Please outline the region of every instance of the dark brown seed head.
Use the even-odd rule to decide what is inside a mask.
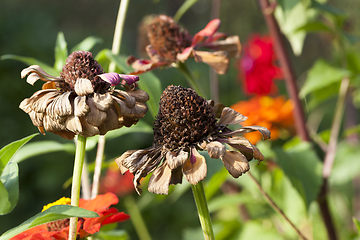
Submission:
[[[155,17],[151,24],[149,24],[147,32],[148,37],[150,43],[155,51],[168,62],[175,62],[177,53],[181,53],[185,48],[191,46],[191,37],[186,30],[180,27],[172,18],[165,15],[160,15],[157,17]]]
[[[103,69],[97,61],[92,57],[92,53],[85,51],[76,51],[71,53],[67,59],[65,64],[59,76],[66,82],[60,83],[58,87],[62,90],[66,91],[70,91],[74,90],[75,82],[80,78],[84,78],[89,79],[92,83],[95,92],[102,92],[106,89],[111,85],[107,83],[95,76],[104,73]]]
[[[198,142],[212,134],[216,129],[216,120],[212,108],[205,99],[200,96],[192,89],[170,85],[164,91],[160,100],[159,112],[154,123],[154,143],[165,146],[169,150],[188,147],[192,144]]]

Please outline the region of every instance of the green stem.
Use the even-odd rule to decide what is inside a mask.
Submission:
[[[141,214],[138,208],[133,197],[134,196],[129,195],[124,198],[124,203],[131,217],[130,219],[132,222],[135,229],[140,240],[151,240],[151,237],[148,231]]]
[[[84,137],[80,135],[77,136],[76,150],[74,166],[72,182],[71,203],[72,206],[79,206],[81,179],[82,171],[85,155],[86,137]],[[77,227],[77,223],[78,217],[74,217],[70,219],[69,238],[69,240],[75,240],[76,238],[77,233],[76,231]]]
[[[176,64],[177,69],[178,69],[183,73],[191,87],[201,96],[205,98],[205,94],[204,93],[197,83],[195,79],[190,71],[187,67],[185,63],[180,62]]]
[[[188,10],[199,0],[188,0],[184,2],[184,3],[178,10],[173,18],[177,23],[183,15]]]
[[[200,221],[202,229],[204,234],[205,240],[213,240],[215,239],[213,231],[212,226],[211,220],[207,204],[203,183],[199,181],[199,183],[195,185],[191,185],[192,190],[196,204]]]

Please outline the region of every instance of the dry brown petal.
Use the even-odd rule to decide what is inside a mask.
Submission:
[[[100,110],[105,112],[113,105],[113,101],[112,97],[110,93],[106,92],[105,94],[95,93],[94,94],[93,98],[96,108]]]
[[[177,152],[167,152],[166,157],[166,161],[169,167],[173,170],[179,167],[180,166],[184,165],[189,156],[188,152],[181,150]]]
[[[214,141],[206,144],[206,149],[210,157],[216,159],[220,159],[226,152],[226,147],[221,143],[217,141]]]
[[[121,127],[120,123],[119,123],[117,114],[115,112],[115,108],[111,108],[106,112],[107,116],[106,119],[99,128],[101,136],[107,133],[108,131],[116,129],[120,127]]]
[[[203,62],[213,67],[215,71],[219,74],[225,74],[227,71],[229,67],[229,58],[226,52],[224,51],[209,52],[205,51],[199,51],[193,50],[194,59],[198,62]]]
[[[137,151],[138,150],[128,150],[119,157],[115,159],[115,161],[118,166],[120,170],[121,174],[126,174],[124,173],[130,169],[126,168],[123,164],[123,161],[128,157],[132,155],[133,153]]]
[[[146,50],[147,53],[152,62],[156,63],[159,62],[165,62],[166,60],[159,55],[153,48],[152,45],[147,45],[145,50]]]
[[[246,117],[232,109],[228,107],[224,107],[220,118],[217,124],[220,125],[227,125],[225,126],[232,124],[238,124],[246,120],[248,118]]]
[[[86,96],[77,96],[74,100],[74,116],[77,117],[81,117],[86,115],[90,110],[89,106],[86,103]]]
[[[106,113],[97,109],[94,102],[93,98],[88,98],[86,101],[86,102],[90,109],[90,111],[85,117],[88,123],[97,127],[101,125],[106,119],[107,115]]]
[[[72,132],[73,132],[77,135],[82,133],[83,132],[83,128],[79,117],[71,116],[67,118],[65,122],[66,129],[67,129]]]
[[[138,103],[132,108],[127,107],[126,103],[120,99],[116,97],[114,98],[120,107],[120,115],[121,115],[132,118],[140,118],[144,116],[147,111],[147,107],[145,103]]]
[[[135,151],[134,153],[127,157],[122,160],[122,164],[125,168],[129,169],[131,173],[133,173],[138,170],[147,162],[148,158],[146,155],[151,151],[149,147],[148,149],[144,149]]]
[[[136,102],[135,98],[128,93],[129,92],[119,90],[115,90],[114,93],[115,96],[122,101],[125,102],[126,106],[129,108],[133,108],[135,106]]]
[[[145,91],[138,89],[136,89],[132,91],[127,92],[131,95],[131,96],[135,98],[137,102],[145,102],[149,100],[149,96]]]
[[[76,81],[74,89],[75,89],[75,93],[80,96],[85,96],[94,93],[94,90],[91,81],[87,79],[83,78],[78,78]]]
[[[27,68],[23,69],[21,72],[21,78],[23,78],[29,74],[30,74],[27,78],[27,82],[32,85],[38,80],[47,81],[61,81],[63,80],[59,77],[55,77],[51,75],[46,73],[40,66],[36,65],[32,65]]]
[[[170,183],[171,185],[180,184],[182,183],[182,179],[183,175],[182,170],[182,166],[181,166],[177,168],[172,170],[171,178]]]
[[[31,111],[28,113],[31,119],[34,126],[41,127],[43,126],[43,122],[44,114],[42,113],[38,113],[34,111]]]
[[[241,136],[236,136],[238,137],[234,137],[223,139],[223,141],[239,151],[246,156],[247,160],[250,161],[254,158],[254,147],[245,137]]]
[[[170,168],[169,168],[167,164],[164,163],[156,169],[153,173],[149,180],[148,187],[148,191],[157,194],[167,195],[168,193],[171,176],[172,173]]]
[[[29,112],[33,111],[31,107],[30,106],[29,101],[30,103],[30,99],[27,98],[25,99],[20,103],[19,108],[23,110],[25,113],[29,113]]]
[[[90,124],[86,121],[85,117],[81,117],[80,119],[79,117],[82,126],[82,130],[84,130],[79,134],[85,137],[90,137],[101,134],[100,133],[99,128]]]
[[[195,148],[191,148],[191,155],[190,157],[185,164],[182,170],[184,175],[186,179],[190,184],[195,185],[206,177],[207,171],[207,167],[205,159],[201,154],[199,154]]]
[[[220,51],[224,51],[228,53],[229,58],[237,58],[240,56],[241,48],[241,44],[238,36],[230,36],[223,40],[216,41],[211,44],[211,47],[216,47],[214,48]]]
[[[55,119],[59,119],[63,116],[68,116],[72,114],[72,107],[69,98],[71,92],[66,92],[54,98],[54,100],[50,103],[46,109],[46,114],[50,116],[51,118]]]
[[[248,161],[244,155],[237,151],[226,151],[226,154],[223,156],[221,160],[223,161],[225,167],[231,175],[235,178],[237,178],[248,171],[250,168]]]
[[[258,131],[261,133],[264,140],[270,139],[271,135],[271,133],[267,128],[260,126],[248,126],[237,129],[231,132],[223,133],[220,135],[225,136],[231,136],[240,135],[251,132]]]
[[[59,131],[62,130],[66,130],[66,127],[62,124],[60,124],[58,120],[55,120],[53,119],[49,116],[45,114],[44,113],[43,123],[43,127],[44,127],[46,131],[51,132]]]
[[[56,91],[52,90],[41,90],[44,91],[35,98],[34,99],[34,94],[31,98],[32,101],[31,106],[32,109],[37,112],[45,113],[48,106],[53,100],[55,97],[59,95],[60,94]],[[38,92],[40,92],[39,90]]]

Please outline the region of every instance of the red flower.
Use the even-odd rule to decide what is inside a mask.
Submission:
[[[273,43],[271,38],[267,36],[261,37],[257,35],[253,35],[249,40],[247,46],[244,46],[244,56],[240,59],[239,64],[241,71],[238,78],[243,80],[245,92],[248,94],[253,94],[264,95],[268,94],[277,90],[276,86],[273,81],[275,79],[282,79],[282,74],[281,69],[275,65],[276,57],[273,47]]]
[[[123,212],[119,212],[116,208],[109,208],[110,206],[118,203],[118,199],[115,194],[111,193],[107,193],[102,195],[98,195],[95,199],[89,200],[80,199],[79,203],[79,207],[89,210],[94,211],[100,216],[96,218],[79,218],[77,226],[77,239],[81,239],[95,233],[99,231],[102,226],[113,223],[120,222],[127,220],[131,217]],[[10,239],[13,240],[67,240],[69,231],[69,219],[64,219],[40,225],[23,232]]]
[[[106,173],[104,177],[102,177],[100,181],[100,185],[99,189],[100,193],[109,192],[115,193],[118,197],[122,197],[131,193],[135,191],[133,180],[134,176],[128,170],[123,176],[120,172],[115,162],[111,164]]]

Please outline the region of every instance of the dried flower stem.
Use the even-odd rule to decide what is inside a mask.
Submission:
[[[197,83],[192,74],[188,68],[185,63],[179,62],[175,67],[181,71],[183,73],[191,87],[201,96],[205,98],[205,94],[204,93]]]
[[[132,222],[136,232],[140,240],[151,240],[151,237],[148,231],[141,214],[135,201],[133,197],[134,196],[129,195],[124,198],[124,203],[131,217],[130,219]]]
[[[206,240],[215,240],[214,234],[213,232],[211,220],[207,204],[203,183],[201,180],[199,183],[195,185],[191,185],[192,190],[196,204],[198,212],[199,218],[204,235],[205,239]]]
[[[93,185],[91,195],[91,199],[94,199],[98,195],[100,178],[101,172],[101,168],[103,159],[105,144],[105,135],[100,135],[98,141],[97,152],[95,162],[95,166],[93,180]]]
[[[91,185],[90,181],[89,176],[87,165],[87,160],[85,156],[82,172],[81,183],[82,194],[82,198],[87,200],[91,199]]]
[[[71,205],[74,206],[79,206],[80,191],[81,179],[82,171],[85,155],[86,137],[84,137],[80,135],[77,136],[76,149],[74,166],[72,184],[71,201]],[[77,230],[77,224],[78,218],[74,217],[70,219],[69,236],[69,240],[75,240],[77,235],[76,228]]]
[[[300,231],[292,222],[284,213],[276,204],[271,198],[265,191],[255,177],[249,172],[247,173],[254,182],[259,189],[261,194],[262,194],[272,208],[288,222],[295,231],[296,231],[300,238],[305,240],[307,239]]]

